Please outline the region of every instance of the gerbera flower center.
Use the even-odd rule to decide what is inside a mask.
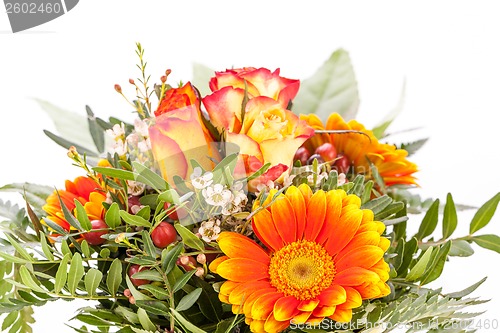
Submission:
[[[300,240],[292,243],[284,247],[275,253],[271,259],[269,269],[270,283],[286,296],[293,296],[300,300],[306,300],[313,299],[330,286],[335,275],[335,268],[333,259],[322,246],[314,242],[304,240]]]

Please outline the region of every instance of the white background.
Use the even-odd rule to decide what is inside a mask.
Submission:
[[[357,77],[362,101],[358,118],[370,128],[396,105],[405,79],[407,83],[405,110],[390,129],[395,130],[421,126],[425,128],[410,138],[429,135],[432,140],[412,159],[421,167],[418,175],[421,195],[443,198],[452,191],[456,202],[479,206],[500,190],[498,114],[500,110],[499,90],[500,86],[499,6],[493,1],[421,1],[417,2],[399,1],[257,1],[247,2],[225,1],[160,1],[86,0],[81,2],[65,16],[23,33],[11,34],[6,13],[0,13],[0,184],[27,181],[57,186],[81,173],[71,165],[64,151],[43,135],[42,128],[53,129],[51,122],[31,98],[41,98],[83,115],[86,103],[101,117],[112,115],[131,120],[130,108],[112,88],[119,82],[130,95],[133,91],[127,83],[129,77],[137,77],[135,42],[140,41],[145,48],[149,71],[156,82],[167,68],[173,69],[172,82],[191,79],[191,62],[199,62],[219,70],[234,66],[262,66],[273,69],[281,66],[282,76],[305,79],[337,48],[342,47],[350,52]],[[488,275],[489,279],[474,295],[494,299],[480,310],[489,309],[482,319],[500,319],[499,255],[476,247],[478,253],[471,258],[452,258],[439,282],[446,292],[459,290]],[[57,302],[36,310],[34,332],[70,332],[64,325],[82,303]],[[466,235],[473,212],[460,213],[458,236]],[[500,212],[483,233],[500,233]],[[2,199],[20,199],[0,193]]]

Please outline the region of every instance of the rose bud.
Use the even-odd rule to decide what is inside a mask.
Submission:
[[[329,162],[329,163],[334,161],[337,156],[337,152],[335,147],[330,143],[325,143],[315,149],[315,154],[319,154],[323,159],[324,161]]]
[[[92,231],[85,233],[82,234],[82,237],[86,240],[88,244],[93,245],[100,245],[107,241],[106,240],[106,239],[100,237],[103,235],[107,234],[108,232],[107,230],[103,230],[101,231]],[[91,221],[92,229],[107,229],[108,225],[102,220],[93,220]]]
[[[151,236],[152,240],[155,246],[159,248],[165,248],[172,243],[177,240],[177,235],[176,230],[170,223],[162,222],[152,231]]]

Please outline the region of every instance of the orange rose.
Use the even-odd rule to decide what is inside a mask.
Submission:
[[[230,69],[223,72],[216,72],[216,76],[212,78],[209,84],[210,89],[214,92],[226,87],[230,87],[244,89],[246,80],[249,97],[266,96],[278,101],[285,109],[291,100],[295,97],[299,89],[300,84],[299,80],[289,79],[279,76],[280,71],[278,68],[273,72],[264,68],[245,67],[238,69]]]
[[[216,150],[212,144],[213,141],[202,121],[200,109],[200,100],[196,91],[189,82],[182,87],[168,90],[162,100],[158,109],[155,113],[156,117],[155,124],[149,128],[149,132],[153,154],[164,179],[171,182],[176,175],[184,179],[192,172],[191,160],[195,160],[204,168],[208,170],[212,169],[214,165],[210,158],[216,154]]]

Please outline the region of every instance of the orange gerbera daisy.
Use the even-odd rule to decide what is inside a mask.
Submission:
[[[342,154],[347,157],[355,169],[355,173],[361,173],[371,177],[370,165],[368,160],[376,166],[379,173],[387,186],[398,184],[416,184],[413,174],[417,171],[417,166],[406,159],[408,154],[406,150],[398,149],[393,145],[380,143],[370,130],[368,130],[361,124],[355,120],[350,120],[347,124],[339,114],[334,113],[329,116],[325,127],[322,122],[315,114],[301,115],[300,118],[304,120],[312,127],[316,130],[353,130],[365,133],[367,135],[362,135],[354,133],[346,134],[318,134],[307,141],[304,145],[310,152],[314,152],[316,148],[325,143],[332,143],[336,149],[338,154]]]
[[[66,180],[65,185],[65,190],[59,190],[59,196],[63,202],[70,211],[72,211],[76,208],[74,201],[76,199],[82,204],[90,220],[101,219],[104,217],[104,208],[102,204],[106,199],[106,196],[103,192],[102,187],[95,181],[88,177],[79,176],[74,181]],[[71,227],[64,217],[57,192],[55,190],[46,200],[46,205],[43,206],[43,210],[47,212],[48,214],[47,218],[69,231]]]
[[[252,223],[254,232],[267,249],[263,248],[254,241],[240,234],[232,232],[222,232],[217,241],[225,256],[216,259],[210,266],[211,270],[227,280],[220,288],[219,298],[224,302],[231,304],[234,314],[243,313],[253,332],[280,332],[292,324],[317,324],[327,317],[339,322],[349,322],[352,317],[352,309],[359,307],[364,299],[383,297],[391,292],[386,282],[389,277],[389,267],[382,257],[390,244],[389,239],[380,236],[385,229],[384,223],[373,221],[373,211],[360,209],[360,198],[354,195],[347,195],[344,190],[318,191],[314,195],[307,185],[303,184],[298,187],[291,186],[268,207],[255,214]],[[274,189],[263,204],[266,208],[276,191]]]

